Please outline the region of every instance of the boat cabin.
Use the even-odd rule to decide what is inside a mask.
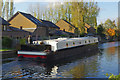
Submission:
[[[33,44],[36,45],[41,45],[39,44],[43,43],[47,45],[51,45],[51,50],[55,52],[55,51],[63,49],[75,47],[85,45],[96,43],[98,42],[98,38],[96,37],[82,37],[78,38],[61,38],[48,40],[40,41],[33,41]]]

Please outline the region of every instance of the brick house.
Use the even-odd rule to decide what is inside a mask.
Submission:
[[[1,25],[1,29],[0,30],[2,33],[2,37],[8,37],[14,39],[18,39],[27,38],[30,33],[21,29],[15,28],[11,26],[9,22],[8,22],[2,18],[0,16],[0,19],[2,23],[0,25]]]
[[[39,20],[34,17],[30,14],[21,12],[18,11],[15,15],[8,20],[8,21],[11,25],[12,26],[16,28],[22,29],[28,31],[32,33],[32,37],[34,40],[37,39],[44,37],[48,37],[49,35],[49,31],[52,30],[57,30],[60,28],[53,23],[52,22],[40,19]]]
[[[51,22],[46,20],[39,19],[39,21],[43,22],[42,23],[47,25],[49,31],[50,30],[59,30],[60,28],[58,26]]]
[[[88,34],[96,34],[96,29],[93,27],[92,27],[86,23],[85,24],[85,28],[84,26],[85,30],[85,33]]]
[[[8,21],[11,25],[12,26],[16,28],[22,29],[30,32],[34,32],[34,30],[38,27],[44,27],[42,28],[46,29],[46,25],[41,22],[30,14],[25,13],[21,12],[18,11],[17,13],[12,16],[14,17],[11,17]],[[46,33],[45,37],[47,35]]]
[[[59,27],[60,27],[60,31],[61,30],[73,33],[75,32],[76,27],[72,25],[72,24],[65,20],[62,19],[60,20],[55,24]]]

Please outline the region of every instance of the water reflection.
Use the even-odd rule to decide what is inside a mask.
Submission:
[[[114,55],[118,53],[118,48],[114,47],[111,47],[107,48],[105,52],[106,52],[105,58],[106,56],[107,61],[112,61],[112,60],[115,58],[113,57],[118,55]]]
[[[34,61],[14,61],[10,63],[7,63],[2,66],[4,66],[3,69],[3,78],[43,78],[41,77],[46,78],[50,78],[48,77],[57,78],[55,77],[59,78],[57,77],[61,78],[66,77],[71,77],[70,75],[72,74],[72,78],[73,77],[78,78],[83,77],[85,76],[84,72],[86,71],[87,73],[88,69],[87,71],[86,66],[91,66],[93,65],[89,65],[90,60],[87,59],[87,57],[89,57],[93,55],[96,55],[96,53],[91,53],[91,55],[86,56],[85,60],[84,57],[79,57],[77,56],[73,58],[69,58],[66,60],[57,61],[52,63],[53,62],[49,63],[42,63]],[[62,68],[61,67],[65,66],[66,64],[66,67]],[[81,59],[84,59],[82,62]],[[68,68],[68,71],[63,71],[66,70],[67,70]],[[95,64],[94,68],[96,66]],[[96,62],[91,62],[94,63]],[[76,62],[77,60],[77,64]]]
[[[96,73],[95,75],[93,74],[97,72],[97,71],[99,67],[98,68],[99,64],[97,63],[98,57],[94,56],[96,57],[89,57],[88,59],[84,59],[80,61],[70,69],[66,72],[68,73],[65,72],[65,75],[66,73],[68,77],[68,75],[73,77],[74,78],[81,78],[88,77],[93,76],[91,77],[96,77]]]
[[[101,53],[96,53],[98,52],[92,53],[92,52],[87,56],[86,54],[86,57],[79,57],[77,56],[69,59],[57,61],[58,62],[48,63],[42,63],[34,61],[20,61],[20,62],[16,60],[8,63],[3,64],[3,78],[79,78],[90,77],[105,78],[105,74],[108,73],[118,74],[118,51],[120,51],[120,47],[118,47],[117,48],[116,43],[105,43],[101,45],[103,47],[100,47]],[[120,59],[120,56],[119,57]]]

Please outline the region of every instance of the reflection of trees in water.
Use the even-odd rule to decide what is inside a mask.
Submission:
[[[114,55],[116,50],[115,47],[109,47],[107,50],[107,54],[110,55]]]
[[[97,75],[98,68],[99,64],[97,63],[98,57],[97,56],[93,56],[95,57],[91,59],[87,58],[89,59],[85,59],[76,66],[75,66],[67,72],[65,73],[69,75],[70,74],[72,74],[72,77],[75,78],[83,78],[87,76],[88,78],[88,72],[90,76],[95,77],[95,75]],[[96,73],[94,76],[93,73]]]
[[[120,62],[120,45],[118,48],[118,58]]]
[[[119,50],[116,50],[115,43],[116,45],[116,42],[112,42],[107,45],[108,46],[107,51],[107,53],[106,51],[107,55],[114,55],[116,52],[117,51]]]
[[[118,48],[118,71],[120,74],[120,45]]]
[[[112,61],[114,58],[115,54],[119,53],[118,52],[118,47],[111,47],[107,48],[105,51],[104,49],[105,56],[108,61]]]
[[[85,71],[85,64],[80,64],[82,65],[78,65],[73,68],[69,71],[70,75],[71,73],[73,77],[76,78],[80,78],[84,77],[85,73],[84,69]]]

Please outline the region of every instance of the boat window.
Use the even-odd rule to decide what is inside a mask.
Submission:
[[[90,44],[90,39],[89,42]]]
[[[87,41],[84,42],[87,43]]]
[[[73,45],[75,45],[75,42],[73,42]]]
[[[81,44],[81,42],[78,43]]]
[[[68,47],[68,43],[66,43],[66,47]]]

